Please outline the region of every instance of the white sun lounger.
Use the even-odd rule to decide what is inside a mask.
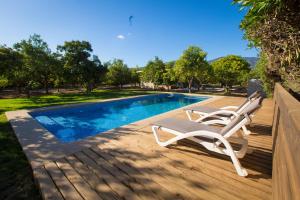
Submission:
[[[250,103],[252,101],[260,97],[261,97],[260,93],[257,91],[253,93],[239,106],[228,106],[220,108],[216,108],[205,106],[195,106],[190,108],[186,108],[185,110],[189,120],[197,122],[201,122],[205,119],[210,118],[214,118],[217,120],[213,123],[218,123],[219,120],[224,121],[220,123],[225,124],[223,122],[229,122],[231,117],[234,115],[241,113]],[[195,120],[192,119],[192,113],[198,114],[199,118]]]
[[[248,174],[246,170],[241,165],[238,158],[243,158],[247,152],[248,148],[248,143],[247,136],[243,132],[239,133],[243,126],[251,123],[251,114],[258,109],[261,105],[262,98],[260,97],[250,103],[244,111],[233,118],[230,123],[223,127],[217,127],[191,121],[187,120],[180,120],[172,118],[169,118],[153,123],[152,130],[156,141],[159,145],[164,147],[169,145],[177,141],[184,139],[189,139],[197,143],[203,145],[207,149],[214,152],[230,156],[230,157],[237,172],[239,176],[247,176]],[[175,135],[176,136],[166,141],[161,141],[158,132],[159,130],[167,132]],[[239,151],[234,150],[229,142],[234,142],[242,145]],[[224,147],[219,146],[223,143]],[[236,136],[232,136],[236,133]],[[251,153],[250,151],[247,153]]]

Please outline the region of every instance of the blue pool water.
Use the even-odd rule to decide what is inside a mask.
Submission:
[[[198,102],[203,101],[209,97],[190,96],[179,94],[170,95],[168,94],[160,94],[158,95],[153,95],[112,101],[88,104],[56,109],[52,109],[41,111],[32,112],[30,113],[39,123],[57,137],[61,142],[72,142],[115,128],[137,121],[159,114]]]

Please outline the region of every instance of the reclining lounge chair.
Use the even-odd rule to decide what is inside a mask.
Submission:
[[[204,106],[197,106],[185,109],[187,115],[190,121],[201,122],[205,119],[210,118],[214,118],[217,120],[213,123],[218,123],[219,120],[224,121],[220,123],[223,124],[223,122],[228,122],[233,115],[241,113],[252,101],[260,97],[261,97],[260,93],[257,91],[253,93],[239,106],[228,106],[221,108],[216,108]],[[198,114],[199,118],[195,120],[192,119],[192,113]]]
[[[207,149],[211,151],[230,156],[230,157],[237,172],[239,176],[247,176],[248,174],[246,170],[241,165],[238,158],[243,158],[247,152],[248,147],[248,143],[247,136],[242,132],[236,136],[233,136],[234,134],[239,132],[243,126],[251,123],[251,114],[257,110],[261,105],[262,98],[260,97],[251,102],[249,106],[241,113],[234,116],[230,123],[223,127],[212,126],[187,120],[185,121],[172,118],[169,118],[153,123],[152,130],[156,141],[159,145],[164,147],[183,139],[189,139],[197,143],[203,145]],[[159,130],[170,133],[176,136],[166,141],[161,141],[158,132]],[[230,142],[239,143],[241,146],[240,150],[236,151],[231,146]],[[223,143],[224,147],[219,146]]]

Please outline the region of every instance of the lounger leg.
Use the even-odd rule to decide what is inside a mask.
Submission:
[[[186,110],[186,113],[190,121],[194,121],[192,119],[192,111],[190,110]]]
[[[227,152],[227,156],[228,155],[230,156],[234,166],[238,174],[238,175],[242,176],[246,176],[248,175],[247,170],[242,167],[238,159],[231,146],[227,141],[224,140],[222,141],[225,146]]]
[[[245,135],[250,135],[252,133],[244,126],[242,126],[242,129]]]
[[[156,126],[152,126],[152,131],[156,141],[159,145],[164,147],[165,146],[167,145],[163,145],[162,141],[161,143],[160,141],[158,133],[158,128],[160,127]]]

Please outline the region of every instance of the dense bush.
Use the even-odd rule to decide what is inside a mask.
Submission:
[[[266,56],[268,60],[268,64],[266,68],[267,76],[275,81],[281,81],[287,87],[291,89],[295,92],[300,93],[300,5],[299,0],[234,0],[234,2],[239,4],[243,8],[247,8],[247,13],[242,22],[241,27],[245,32],[245,38],[249,40],[251,46],[260,47],[263,52]]]

